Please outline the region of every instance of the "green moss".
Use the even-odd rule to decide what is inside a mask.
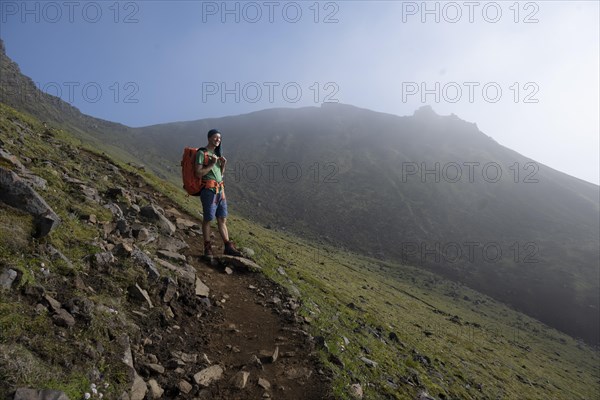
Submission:
[[[44,336],[52,325],[50,320],[47,314],[35,315],[29,315],[30,308],[19,302],[10,301],[8,298],[2,298],[3,295],[0,295],[0,299],[2,299],[2,303],[0,303],[0,343],[7,343],[16,338],[21,338],[30,335],[39,335]]]

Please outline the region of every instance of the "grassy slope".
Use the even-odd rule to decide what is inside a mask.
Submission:
[[[472,290],[411,267],[389,264],[319,246],[251,225],[241,220],[235,220],[232,230],[243,232],[252,231],[254,235],[244,235],[243,242],[256,249],[261,266],[267,266],[266,273],[284,286],[297,286],[305,305],[305,311],[314,321],[315,334],[323,335],[334,353],[345,363],[346,371],[329,364],[337,372],[335,386],[340,394],[353,378],[368,387],[366,391],[377,398],[385,393],[401,399],[410,398],[405,391],[393,389],[384,382],[389,379],[407,389],[400,383],[416,371],[432,395],[444,394],[448,398],[574,399],[581,398],[598,398],[599,355],[569,337]],[[379,368],[369,369],[357,358],[363,355],[380,363]],[[429,366],[414,360],[412,349],[432,360]],[[395,332],[404,346],[389,339],[389,332]],[[278,266],[285,266],[289,280],[276,271]],[[351,342],[343,351],[343,336]],[[369,348],[372,354],[366,354],[361,347]],[[347,307],[353,302],[360,310]],[[386,343],[376,337],[379,332]],[[457,323],[449,320],[458,315]]]
[[[346,398],[349,383],[360,382],[369,398],[387,398],[412,399],[423,385],[435,398],[593,399],[598,397],[599,358],[596,352],[566,336],[471,290],[412,267],[385,263],[302,240],[290,235],[263,228],[244,219],[232,215],[229,227],[233,237],[241,244],[255,249],[258,262],[263,265],[265,274],[298,295],[303,304],[302,312],[311,323],[313,335],[324,336],[330,352],[343,362],[344,369],[331,362],[333,358],[323,351],[323,360],[334,372],[334,390],[340,398]],[[60,365],[40,364],[36,353],[50,360],[63,358],[64,352],[76,357],[80,350],[46,338],[45,332],[53,326],[48,316],[44,314],[31,318],[31,311],[14,298],[3,296],[0,306],[0,347],[6,356],[20,352],[19,360],[31,359],[26,368],[10,370],[10,379],[64,389],[73,396],[89,385],[89,378]],[[99,232],[80,222],[76,216],[92,212],[101,220],[111,218],[105,209],[76,204],[69,198],[66,183],[41,161],[30,169],[49,181],[50,189],[42,194],[63,219],[63,223],[47,240],[74,261],[74,271],[57,262],[45,260],[52,270],[64,276],[71,276],[84,268],[81,258],[98,250],[88,244]],[[21,284],[32,285],[42,277],[31,265],[39,265],[40,260],[30,239],[31,222],[28,217],[2,207],[0,230],[0,264],[20,269],[25,278]],[[40,140],[27,140],[21,145],[6,146],[13,154],[52,161],[79,177],[89,176],[90,182],[97,168],[76,163],[77,147],[83,145],[64,132],[56,132],[55,139],[66,142],[61,151]],[[157,189],[175,200],[192,215],[199,214],[197,199],[185,197],[182,190],[147,173],[136,171]],[[6,117],[26,122],[37,132],[44,132],[39,122],[0,104],[0,129],[14,140],[19,136]],[[107,330],[99,314],[96,320],[98,334],[80,331],[82,341],[99,340],[110,353],[111,344],[102,333]],[[117,394],[123,381],[117,360],[107,360],[104,372],[110,373]],[[120,183],[95,179],[94,184],[101,190]],[[369,368],[360,359],[361,355],[377,362],[377,367]],[[116,299],[95,299],[95,301],[117,307]],[[73,158],[64,159],[64,149],[73,152]],[[397,335],[399,343],[390,339],[390,331]],[[21,340],[24,335],[30,338],[26,347]],[[2,366],[11,365],[4,359]],[[343,336],[350,341],[345,346]]]
[[[28,169],[48,182],[48,189],[39,192],[61,218],[62,222],[50,236],[39,240],[31,239],[32,218],[0,203],[0,268],[16,268],[22,275],[18,285],[34,294],[49,287],[60,287],[80,274],[85,274],[86,264],[82,258],[101,250],[90,244],[101,234],[98,228],[80,221],[80,216],[95,214],[101,222],[112,218],[110,211],[97,204],[86,203],[73,196],[62,176],[63,172],[83,180],[100,191],[120,182],[109,182],[98,176],[100,166],[83,164],[78,161],[79,150],[70,135],[59,131],[46,131],[38,120],[0,104],[0,129],[3,147],[22,160],[26,157],[33,160]],[[18,386],[48,387],[63,390],[73,399],[80,398],[85,390],[89,392],[90,378],[82,371],[96,369],[113,385],[103,392],[107,395],[116,397],[125,388],[127,372],[121,360],[119,347],[109,334],[132,333],[126,326],[126,321],[101,312],[95,312],[88,328],[78,326],[70,333],[77,338],[77,344],[67,340],[57,340],[55,327],[48,312],[36,310],[20,295],[0,291],[0,398],[8,398],[8,388],[13,385]],[[107,355],[98,366],[84,356],[86,348],[104,347]],[[69,266],[61,260],[53,260],[42,250],[47,243],[60,251],[73,263]],[[119,298],[99,294],[90,298],[96,303],[118,308]],[[71,368],[74,359],[80,360],[84,367],[75,369]],[[47,278],[41,271],[42,264],[52,272]],[[49,295],[57,297],[52,290]]]

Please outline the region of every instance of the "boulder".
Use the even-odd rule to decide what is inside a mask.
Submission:
[[[38,193],[21,178],[13,172],[0,166],[0,201],[18,209],[27,212],[35,217],[36,229],[35,236],[39,238],[46,236],[61,222],[58,216]]]
[[[175,233],[176,229],[175,225],[168,220],[154,205],[148,205],[140,209],[140,215],[141,215],[150,221],[154,222],[161,230],[164,233],[171,235]]]
[[[259,272],[262,268],[258,265],[252,261],[241,257],[230,256],[226,255],[220,255],[215,258],[221,263],[227,265],[231,265],[237,269],[249,271],[254,272]]]

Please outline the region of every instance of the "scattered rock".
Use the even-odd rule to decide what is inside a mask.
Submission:
[[[165,209],[165,214],[170,217],[181,218],[182,216],[182,214],[176,209],[172,207]]]
[[[363,390],[361,385],[359,383],[355,383],[350,386],[350,394],[353,398],[358,399],[362,399],[364,394],[363,395]]]
[[[305,367],[291,367],[287,369],[286,368],[285,374],[288,379],[292,379],[307,378],[311,376],[313,371]]]
[[[114,188],[111,188],[107,189],[105,193],[106,197],[113,199],[117,199],[120,197],[122,197],[130,200],[130,196],[127,190],[126,190],[122,187],[118,187]]]
[[[1,148],[0,149],[0,159],[4,160],[9,162],[21,172],[27,171],[26,170],[26,169],[16,156],[13,155],[9,152]]]
[[[61,252],[53,246],[49,244],[48,243],[47,248],[48,252],[53,261],[59,259],[63,261],[68,267],[72,268],[74,266],[73,265],[69,259]]]
[[[174,351],[170,353],[173,357],[182,361],[185,363],[196,363],[198,358],[198,354],[190,354],[179,351]],[[211,364],[208,362],[208,358],[206,358],[207,364]]]
[[[110,203],[104,206],[104,208],[106,208],[110,210],[113,215],[114,218],[118,220],[119,219],[123,219],[124,215],[122,210],[121,209],[118,205],[113,203]]]
[[[52,316],[53,322],[58,326],[64,327],[66,328],[71,327],[75,325],[75,320],[73,316],[68,312],[64,309],[60,308],[56,314]]]
[[[177,286],[176,282],[172,280],[169,276],[163,279],[164,284],[164,288],[163,295],[162,299],[164,303],[170,303],[173,299],[178,297]]]
[[[431,361],[429,357],[427,356],[422,355],[417,351],[414,348],[412,351],[412,356],[413,360],[420,363],[427,368],[430,364],[431,366]]]
[[[192,385],[188,382],[185,380],[181,380],[180,382],[179,380],[178,387],[179,389],[182,393],[187,394],[192,390]]]
[[[156,262],[161,266],[174,272],[181,277],[187,281],[191,283],[195,283],[196,276],[195,269],[191,266],[187,264],[182,267],[174,265],[165,260],[160,259],[156,259]]]
[[[85,185],[84,185],[82,181],[80,185],[79,183],[79,187],[86,199],[92,202],[99,203],[101,200],[97,190],[93,188],[91,188]]]
[[[365,357],[360,357],[360,360],[364,362],[367,366],[374,368],[378,366],[378,363]]]
[[[68,396],[63,392],[49,389],[39,390],[27,388],[18,388],[15,394],[13,400],[69,400]]]
[[[221,379],[223,375],[223,369],[218,365],[214,365],[199,372],[194,375],[194,381],[199,385],[204,387],[208,387],[213,382]]]
[[[250,373],[246,371],[240,371],[234,375],[230,381],[230,382],[235,388],[240,389],[240,390],[245,388],[249,377]]]
[[[147,386],[145,381],[140,376],[136,374],[134,378],[133,384],[130,393],[130,400],[144,400],[147,392]]]
[[[267,380],[263,378],[259,378],[258,381],[258,385],[265,390],[270,390],[271,386],[270,382]]]
[[[139,230],[133,229],[132,228],[132,232],[135,238],[141,241],[143,241],[147,240],[150,236],[150,234],[147,228],[140,228]]]
[[[151,363],[146,365],[149,371],[160,374],[164,374],[165,370],[165,369],[162,365],[154,363]]]
[[[199,227],[198,223],[182,218],[176,218],[176,222],[175,222],[177,229],[183,230],[188,229],[197,228]]]
[[[123,237],[130,237],[131,235],[131,229],[126,219],[118,219],[116,223],[116,230],[122,238]]]
[[[56,313],[62,308],[61,303],[56,300],[47,294],[43,296],[43,298],[46,302],[47,303],[50,310],[54,313]]]
[[[148,304],[149,308],[153,308],[153,305],[147,291],[143,289],[136,283],[134,286],[130,286],[129,291],[130,296],[135,299],[139,301],[144,301]]]
[[[142,207],[140,211],[140,215],[155,223],[164,234],[172,235],[175,233],[176,229],[175,225],[171,222],[153,205],[147,205],[149,206]]]
[[[123,346],[124,350],[123,355],[122,362],[126,365],[133,371],[135,371],[134,369],[133,360],[133,356],[131,350],[130,341],[128,335],[124,335],[120,338],[119,342],[121,346]]]
[[[210,296],[209,295],[210,291],[209,287],[204,284],[200,279],[196,277],[195,288],[195,292],[197,296],[206,297]]]
[[[151,279],[157,279],[161,276],[153,262],[144,252],[136,248],[132,251],[131,256],[136,264],[143,267],[147,270],[148,274]]]
[[[160,250],[156,253],[160,256],[171,260],[185,262],[187,258],[183,255],[175,252],[164,250]]]
[[[25,180],[37,189],[44,190],[48,189],[47,188],[47,181],[39,176],[35,175],[28,171],[23,172],[23,179]]]
[[[424,392],[420,392],[417,397],[416,400],[436,400],[428,394],[429,393],[422,391]]]
[[[261,350],[259,353],[259,359],[260,359],[262,363],[272,363],[276,361],[278,357],[279,353],[279,346],[276,346],[275,350],[273,352],[266,350]]]
[[[11,269],[7,269],[0,274],[0,290],[10,290],[14,281],[15,280],[17,276],[17,272],[15,270]]]
[[[116,245],[112,252],[118,256],[129,257],[133,251],[133,247],[130,244],[123,242]]]
[[[107,251],[107,252],[98,253],[94,254],[94,264],[96,267],[103,268],[107,268],[114,264],[117,261],[112,253]]]
[[[148,387],[149,385],[151,398],[152,400],[161,398],[165,390],[161,388],[156,380],[152,379],[151,378],[148,382]]]
[[[181,250],[190,247],[185,242],[179,239],[173,237],[159,236],[157,244],[157,249],[164,250],[175,253],[179,252]]]

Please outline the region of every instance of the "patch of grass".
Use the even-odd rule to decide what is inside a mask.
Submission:
[[[24,249],[28,248],[31,236],[34,231],[33,217],[27,214],[7,206],[0,202],[0,249],[13,253],[18,253]]]
[[[43,335],[45,331],[51,324],[47,315],[31,316],[27,312],[30,308],[19,302],[14,302],[0,294],[1,303],[0,304],[0,343],[7,343],[15,338],[21,338],[29,334],[39,334]]]

